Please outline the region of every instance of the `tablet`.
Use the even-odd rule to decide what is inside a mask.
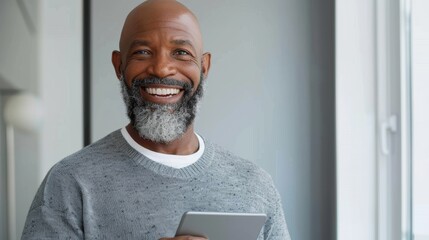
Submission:
[[[265,223],[267,218],[266,214],[258,213],[232,213],[210,212],[185,212],[183,215],[175,236],[187,235],[198,236],[207,238],[211,240],[255,240],[257,239],[262,228]]]

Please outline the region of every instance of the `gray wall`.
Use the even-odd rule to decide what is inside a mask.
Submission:
[[[0,50],[1,54],[0,61],[0,76],[14,87],[36,93],[37,89],[38,75],[39,74],[38,67],[38,37],[35,31],[34,24],[37,24],[38,18],[38,4],[33,1],[21,1],[30,3],[20,6],[16,0],[0,0]],[[23,11],[28,13],[24,16],[28,16],[28,22],[24,19]]]
[[[39,39],[34,27],[37,27],[38,15],[38,4],[32,1],[23,1],[28,3],[20,7],[17,0],[0,0],[0,75],[7,85],[15,89],[23,90],[37,95],[38,89],[39,69],[38,67]],[[17,149],[15,153],[16,167],[16,189],[17,239],[21,234],[26,215],[39,183],[38,178],[38,171],[39,151],[37,139],[37,135],[19,131],[15,131],[15,142]],[[7,213],[6,176],[6,164],[5,127],[3,119],[3,106],[11,92],[4,89],[0,93],[0,141],[1,145],[0,150],[0,239],[7,239]],[[29,22],[26,22],[22,10],[26,11]]]
[[[15,157],[16,179],[16,200],[17,238],[15,239],[19,239],[28,210],[37,188],[39,184],[38,179],[38,152],[39,154],[37,139],[37,135],[15,130],[15,142],[16,146]],[[0,123],[0,189],[0,239],[7,239],[7,183],[6,179],[7,175],[6,152],[6,131],[3,116],[0,116]],[[0,91],[0,109],[4,109],[4,104],[7,102],[10,92]]]
[[[196,124],[198,132],[239,155],[255,162],[271,174],[282,196],[288,225],[293,239],[335,239],[335,171],[334,88],[334,0],[323,1],[309,0],[273,0],[269,1],[241,0],[230,1],[222,0],[213,1],[205,0],[198,1],[182,0],[186,5],[194,11],[200,20],[205,42],[205,50],[212,53],[212,67],[208,80],[206,95]],[[93,43],[92,106],[93,110],[92,129],[93,140],[99,139],[108,133],[125,125],[127,121],[116,78],[110,62],[111,51],[118,48],[119,34],[126,15],[139,1],[93,0]]]
[[[48,169],[56,162],[82,147],[83,132],[82,121],[82,47],[82,10],[81,1],[68,1],[46,0],[31,1],[27,0],[0,0],[0,145],[0,239],[7,239],[6,172],[5,129],[3,118],[3,106],[11,94],[10,89],[15,89],[32,94],[43,102],[44,114],[43,126],[35,133],[26,133],[16,128],[15,135],[16,188],[17,239],[20,238],[26,216],[37,189]]]

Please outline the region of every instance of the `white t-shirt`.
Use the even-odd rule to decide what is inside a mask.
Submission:
[[[135,142],[128,132],[124,126],[121,130],[121,132],[127,143],[137,151],[153,161],[178,169],[186,167],[194,163],[203,155],[205,146],[203,139],[199,135],[195,133],[198,139],[199,143],[199,147],[198,151],[190,155],[175,155],[159,153],[148,149]]]

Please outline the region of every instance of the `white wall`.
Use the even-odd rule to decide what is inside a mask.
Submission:
[[[334,1],[298,0],[271,0],[268,5],[265,1],[229,1],[225,0],[209,1],[182,0],[186,5],[194,11],[200,20],[205,42],[205,50],[212,52],[212,67],[208,81],[206,95],[197,122],[197,129],[202,135],[244,157],[253,161],[271,173],[282,195],[289,228],[293,239],[335,239],[335,194],[334,67]],[[111,51],[118,48],[119,35],[126,14],[141,1],[136,0],[127,2],[94,0],[92,8],[93,31],[92,90],[92,135],[94,141],[127,124],[124,105],[119,92],[119,85],[110,62]]]

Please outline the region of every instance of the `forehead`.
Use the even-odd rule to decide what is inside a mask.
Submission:
[[[122,32],[120,44],[121,51],[127,51],[131,44],[136,40],[145,40],[145,38],[164,38],[185,40],[190,42],[194,45],[196,49],[202,50],[202,39],[199,27],[194,17],[188,14],[182,14],[174,16],[166,14],[158,14],[157,17],[140,15],[131,20],[127,19]]]

